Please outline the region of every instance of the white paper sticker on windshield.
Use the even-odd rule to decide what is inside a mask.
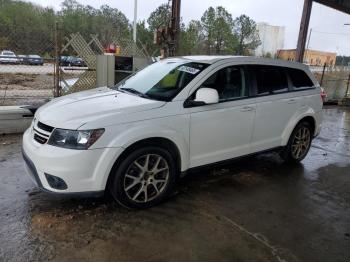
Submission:
[[[180,71],[181,71],[191,74],[195,75],[196,74],[201,70],[190,67],[186,66],[182,66],[177,69]]]

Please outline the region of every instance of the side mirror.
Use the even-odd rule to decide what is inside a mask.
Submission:
[[[196,95],[195,102],[202,102],[205,104],[215,104],[219,102],[219,95],[216,89],[210,88],[201,88],[197,90]]]

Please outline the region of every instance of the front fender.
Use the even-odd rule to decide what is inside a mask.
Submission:
[[[187,124],[181,123],[169,125],[165,124],[160,125],[158,124],[152,123],[152,121],[146,121],[142,122],[138,122],[124,125],[119,127],[112,132],[116,135],[109,141],[108,147],[120,147],[124,148],[124,150],[135,143],[145,139],[154,138],[164,138],[169,140],[173,142],[177,147],[180,153],[181,163],[181,171],[188,169],[189,165],[189,125]]]

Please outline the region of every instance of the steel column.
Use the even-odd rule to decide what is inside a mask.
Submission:
[[[299,36],[298,39],[296,55],[296,61],[301,63],[304,62],[304,58],[305,48],[308,32],[309,25],[312,8],[312,6],[313,0],[304,0],[304,4],[302,16],[300,26]]]

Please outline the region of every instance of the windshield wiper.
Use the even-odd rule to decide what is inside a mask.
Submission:
[[[126,91],[126,92],[134,94],[139,96],[140,97],[144,98],[151,99],[149,96],[133,88],[118,88],[119,91]]]

